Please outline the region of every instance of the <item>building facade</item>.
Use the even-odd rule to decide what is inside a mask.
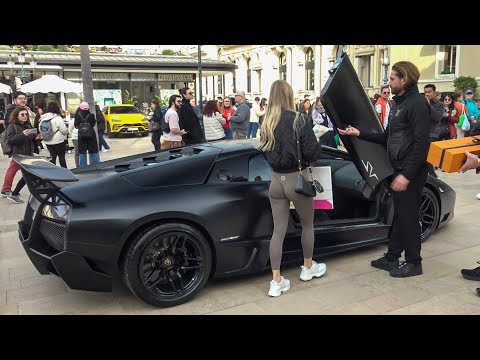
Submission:
[[[178,89],[185,87],[190,87],[196,92],[196,81],[198,74],[198,59],[188,56],[138,55],[122,54],[90,53],[93,82],[93,87],[95,100],[101,107],[113,103],[125,102],[127,97],[134,98],[134,102],[150,104],[151,100],[157,96],[164,102],[173,93],[178,94]],[[0,52],[0,82],[10,85],[14,89],[21,85],[20,78],[25,82],[36,80],[46,74],[55,75],[70,81],[81,83],[82,79],[80,54],[75,52],[55,52],[25,51],[23,62],[12,65],[7,65],[7,60],[16,59],[18,52],[5,50]],[[228,62],[219,60],[202,60],[203,73],[207,76],[222,76],[235,70],[236,66]],[[75,110],[82,99],[82,94],[60,94],[65,97],[67,101],[62,101],[69,110]],[[33,55],[35,59],[35,66],[28,63]]]
[[[202,56],[213,58],[235,64],[237,68],[234,72],[218,76],[203,76],[203,82],[202,86],[204,98],[212,99],[218,96],[230,96],[237,90],[244,90],[248,99],[252,101],[255,96],[268,97],[271,84],[277,79],[285,79],[292,85],[296,97],[301,98],[306,94],[313,96],[319,95],[322,87],[328,78],[328,71],[335,59],[335,47],[326,45],[225,45],[215,46],[202,46]],[[197,56],[197,48],[193,47],[189,50],[192,56]]]
[[[268,97],[271,84],[278,79],[285,79],[292,85],[296,98],[301,99],[306,93],[312,98],[319,95],[329,76],[328,71],[334,63],[339,47],[335,45],[203,45],[201,57],[222,60],[235,64],[237,68],[234,72],[220,76],[203,76],[202,85],[204,98],[212,99],[218,96],[225,96],[233,94],[235,90],[244,90],[251,102],[255,96]],[[453,80],[460,76],[473,76],[480,81],[480,68],[476,63],[480,55],[480,46],[468,45],[345,45],[344,50],[349,56],[361,82],[369,96],[379,93],[382,85],[388,83],[391,66],[397,61],[406,60],[416,63],[421,73],[420,84],[434,83],[439,91],[454,91]],[[198,49],[195,45],[188,50],[192,56],[197,56]]]

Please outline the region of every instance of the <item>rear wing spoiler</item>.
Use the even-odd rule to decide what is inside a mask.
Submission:
[[[65,168],[57,166],[48,161],[45,157],[18,155],[19,154],[13,156],[13,160],[20,165],[23,177],[30,192],[38,201],[43,202],[51,197],[62,187],[61,183],[78,181],[78,178],[69,170]]]

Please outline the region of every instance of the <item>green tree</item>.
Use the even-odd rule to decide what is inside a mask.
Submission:
[[[0,50],[11,50],[11,47],[8,45],[0,45]]]
[[[164,49],[161,54],[164,55],[175,55],[175,52],[173,50],[169,49]]]
[[[54,51],[54,47],[51,45],[38,45],[37,50],[40,51]]]
[[[455,91],[459,91],[463,93],[465,93],[467,89],[472,89],[475,93],[478,86],[478,84],[474,77],[470,76],[461,76],[457,78],[455,78],[453,83]]]
[[[66,45],[59,45],[57,49],[60,52],[68,52],[69,50],[68,51],[68,46]]]
[[[123,103],[128,104],[135,104],[136,100],[136,96],[132,94],[130,94],[128,90],[124,90],[123,97]]]

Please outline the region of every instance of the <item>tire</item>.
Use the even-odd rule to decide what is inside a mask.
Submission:
[[[205,285],[209,277],[212,264],[212,256],[210,246],[202,233],[193,227],[182,223],[166,223],[153,226],[138,235],[128,246],[122,265],[122,274],[123,280],[129,289],[139,298],[151,305],[159,307],[168,307],[185,303],[195,296]],[[185,269],[185,265],[192,268]]]
[[[111,130],[110,125],[107,121],[107,134],[108,138],[111,138],[116,137],[112,134]]]
[[[438,226],[440,214],[440,207],[439,202],[435,194],[428,188],[424,187],[422,193],[422,197],[420,211],[421,235],[421,241],[423,242],[427,240],[435,230]]]

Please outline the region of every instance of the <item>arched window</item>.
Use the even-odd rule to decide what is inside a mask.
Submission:
[[[251,59],[248,59],[247,62],[247,92],[250,93],[251,91]]]
[[[286,57],[285,53],[281,53],[279,57],[279,79],[282,80],[287,80],[287,72],[286,61]]]
[[[305,55],[305,68],[306,82],[305,89],[308,90],[314,90],[314,74],[315,64],[314,53],[312,48],[308,48]]]

